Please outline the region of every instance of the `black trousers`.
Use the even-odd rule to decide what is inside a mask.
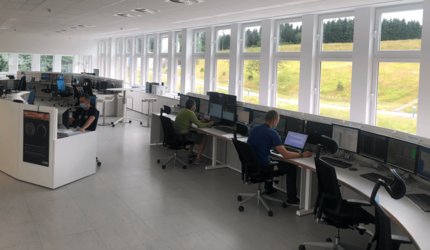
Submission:
[[[296,199],[297,197],[297,190],[296,183],[297,169],[295,165],[286,162],[280,161],[279,160],[278,169],[275,174],[273,175],[278,176],[285,174],[287,175],[286,185],[287,187],[287,199],[292,201]],[[272,187],[272,182],[266,182],[265,185],[265,189],[269,191]]]

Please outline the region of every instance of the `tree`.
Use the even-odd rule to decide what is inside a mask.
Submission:
[[[0,54],[0,72],[9,72],[9,54]]]

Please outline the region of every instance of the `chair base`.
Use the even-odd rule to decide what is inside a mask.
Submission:
[[[167,161],[162,164],[162,168],[165,169],[167,164],[173,160],[174,162],[175,165],[177,161],[183,164],[183,169],[186,169],[187,167],[186,163],[180,159],[177,155],[177,152],[175,152],[173,156],[169,157]],[[157,163],[160,163],[161,161],[161,159],[159,159],[158,158]]]
[[[338,227],[337,231],[337,235],[335,237],[335,242],[332,242],[331,238],[327,238],[326,242],[305,242],[301,245],[299,246],[299,250],[305,250],[306,248],[306,246],[312,246],[321,247],[333,250],[342,250],[346,249],[342,247],[340,241],[340,230]]]
[[[242,205],[249,201],[255,197],[257,199],[257,203],[259,206],[261,202],[268,211],[268,215],[269,217],[273,216],[273,212],[270,209],[266,202],[266,200],[268,200],[281,203],[282,207],[286,208],[287,206],[285,202],[279,199],[274,198],[264,195],[262,195],[261,190],[261,184],[259,184],[258,188],[257,193],[239,193],[237,198],[239,202],[240,200],[239,206],[239,211],[244,211],[244,207]],[[244,197],[250,197],[246,199],[247,200],[242,201],[242,195]]]
[[[102,163],[98,160],[98,157],[96,157],[96,160],[97,166],[101,166]]]

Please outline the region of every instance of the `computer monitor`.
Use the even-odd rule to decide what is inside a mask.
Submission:
[[[338,143],[339,149],[345,150],[350,152],[357,153],[359,131],[358,129],[344,126],[337,125],[333,125],[332,139],[336,141]]]
[[[100,90],[106,90],[108,87],[108,82],[103,82],[103,80],[100,84]]]
[[[200,112],[199,107],[200,109],[200,98],[192,97],[190,95],[189,99],[192,100],[194,100],[196,107],[195,113],[196,112]]]
[[[237,107],[234,105],[224,105],[222,108],[222,116],[223,120],[226,120],[230,122],[236,122],[236,111]]]
[[[419,152],[418,165],[417,172],[418,176],[430,181],[430,148],[420,146]]]
[[[284,144],[288,146],[302,150],[305,146],[306,142],[308,138],[308,135],[289,131],[286,138]]]
[[[223,104],[223,100],[224,94],[216,92],[208,92],[209,96],[209,102],[212,103],[217,104],[222,106]]]
[[[72,78],[72,84],[77,85],[81,85],[83,84],[84,76],[82,75],[73,75]]]
[[[237,106],[237,97],[233,95],[231,95],[223,94],[223,105]]]
[[[62,125],[68,129],[70,128],[69,123],[70,116],[69,115],[69,109],[58,109],[58,124],[59,126]]]
[[[3,88],[3,84],[0,84],[0,96],[4,95],[3,94],[3,90],[4,92]]]
[[[372,159],[381,162],[385,163],[387,155],[387,146],[388,138],[385,136],[365,131],[360,131],[358,143],[358,154],[364,157]]]
[[[264,124],[265,122],[265,120],[266,112],[254,110],[252,110],[252,119],[251,124],[255,125],[260,124]]]
[[[241,107],[237,107],[236,113],[237,117],[237,122],[245,124],[249,124],[250,122],[250,116],[251,110],[247,108]]]
[[[387,157],[387,164],[413,174],[416,174],[417,170],[418,154],[418,150],[419,146],[415,144],[407,142],[392,138],[388,138]]]
[[[285,133],[288,134],[289,130],[290,131],[298,133],[303,133],[304,131],[304,127],[305,121],[297,118],[291,117],[286,117],[286,129]]]
[[[315,145],[322,144],[324,143],[322,139],[321,138],[322,135],[324,135],[331,138],[332,136],[332,132],[333,128],[332,124],[329,124],[312,121],[307,121],[306,126],[306,134],[308,134],[309,135],[307,143]]]
[[[186,107],[186,103],[189,99],[189,96],[185,95],[180,95],[180,106],[181,108],[185,108]]]
[[[56,74],[56,80],[59,80],[62,75],[63,77],[63,74]]]
[[[42,73],[41,76],[41,80],[50,80],[50,74],[48,73]]]
[[[209,101],[204,99],[200,99],[199,112],[205,114],[209,114]]]
[[[53,73],[49,74],[50,76],[50,80],[57,80],[57,74],[51,74]]]
[[[276,128],[276,130],[279,134],[281,136],[285,136],[286,124],[286,119],[288,119],[284,116],[280,116],[280,118]]]
[[[209,107],[210,116],[214,118],[221,119],[222,119],[222,105],[215,103],[209,102],[210,109]]]

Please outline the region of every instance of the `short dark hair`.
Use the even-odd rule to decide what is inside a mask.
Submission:
[[[279,113],[275,110],[271,110],[267,112],[265,117],[265,121],[268,122],[278,119],[279,119]]]
[[[191,107],[195,104],[195,101],[191,99],[189,99],[188,101],[187,99],[186,105],[185,105],[187,109],[190,109],[191,111]]]
[[[84,99],[88,102],[90,102],[91,98],[90,97],[87,93],[85,93],[81,95],[80,98],[86,98]]]

